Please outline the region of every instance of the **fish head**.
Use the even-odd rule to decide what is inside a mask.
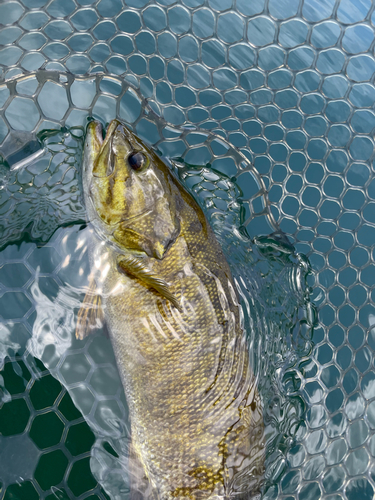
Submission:
[[[88,218],[106,239],[110,239],[123,251],[141,252],[160,260],[179,235],[180,227],[176,204],[177,187],[168,168],[157,155],[140,140],[125,124],[118,120],[113,120],[109,125],[104,139],[101,124],[93,120],[88,126],[85,144],[83,168],[83,184]]]

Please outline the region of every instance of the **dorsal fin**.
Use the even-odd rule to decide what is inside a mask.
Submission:
[[[170,290],[168,283],[164,280],[156,275],[149,269],[145,266],[141,260],[134,257],[120,255],[117,260],[118,266],[124,271],[140,280],[141,282],[154,289],[173,304],[175,307],[181,311],[181,307],[175,295]]]

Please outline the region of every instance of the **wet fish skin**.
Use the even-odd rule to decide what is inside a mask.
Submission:
[[[229,266],[211,228],[197,203],[175,178],[159,157],[117,119],[109,125],[104,141],[100,123],[92,121],[88,127],[85,145],[83,168],[83,187],[88,218],[96,230],[96,243],[89,249],[92,274],[101,297],[104,313],[130,409],[133,446],[153,490],[153,496],[163,499],[207,499],[236,497],[257,488],[262,477],[264,448],[262,407],[250,365],[245,333],[242,327],[242,315]],[[134,169],[129,163],[138,152],[144,160],[139,169]],[[78,336],[84,336],[85,324],[81,323],[77,329]]]

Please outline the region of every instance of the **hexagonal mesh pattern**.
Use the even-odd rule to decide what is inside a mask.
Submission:
[[[375,488],[370,456],[375,456],[373,433],[375,426],[373,355],[375,340],[373,295],[375,272],[373,249],[375,228],[372,130],[375,124],[373,75],[375,67],[373,6],[371,0],[251,0],[206,0],[158,1],[137,0],[63,1],[26,0],[1,3],[0,62],[6,83],[0,85],[0,147],[6,161],[20,168],[6,174],[0,213],[14,213],[3,226],[6,240],[28,229],[32,237],[49,237],[57,226],[84,216],[78,197],[74,199],[78,184],[74,162],[49,161],[47,141],[41,149],[37,134],[47,129],[82,126],[88,113],[107,122],[117,114],[133,125],[136,131],[164,155],[202,166],[214,160],[219,171],[235,177],[247,201],[240,214],[251,235],[270,233],[277,228],[274,220],[299,250],[308,256],[314,272],[310,282],[320,322],[314,333],[315,347],[310,357],[294,367],[302,383],[298,391],[307,403],[306,429],[288,455],[288,468],[278,482],[266,493],[266,499],[371,499]],[[30,173],[30,181],[17,178],[28,173],[23,163],[30,153],[50,166]],[[26,325],[34,296],[18,295],[12,297]],[[31,183],[26,193],[28,206],[16,210],[17,193],[11,189],[15,181],[21,184]],[[162,116],[169,126],[140,113],[145,105],[127,84],[136,86],[156,115]],[[65,136],[72,146],[56,140],[71,158],[79,154],[79,129],[76,135]],[[13,77],[39,69],[67,71],[74,75],[39,74],[13,81]],[[109,72],[114,78],[80,78],[84,73]],[[29,278],[26,266],[19,276],[18,294]],[[58,185],[53,197],[43,188],[45,182]],[[207,196],[207,204],[219,202],[224,196]],[[240,164],[246,157],[253,162],[254,170],[245,161],[243,173]],[[59,210],[70,197],[75,205]],[[21,151],[19,142],[28,144],[29,151]],[[199,131],[178,128],[199,125]],[[231,150],[221,136],[238,149]],[[15,256],[3,254],[4,263]]]
[[[10,95],[3,109],[3,117],[9,123],[14,121],[13,129],[2,144],[7,160],[2,167],[2,195],[4,215],[1,243],[5,247],[0,275],[2,286],[3,348],[1,356],[24,349],[43,361],[53,375],[66,386],[74,402],[94,431],[96,440],[90,464],[96,478],[114,498],[121,498],[128,491],[127,462],[129,435],[126,405],[117,371],[113,367],[113,353],[104,337],[90,337],[85,343],[74,341],[75,309],[80,306],[88,279],[87,251],[91,230],[81,231],[79,225],[52,233],[60,226],[84,217],[79,179],[81,147],[84,129],[77,124],[93,116],[105,122],[108,117],[108,106],[101,106],[103,100],[143,138],[154,141],[154,148],[167,156],[166,160],[202,204],[228,256],[232,256],[233,273],[242,296],[252,303],[251,314],[253,326],[249,331],[249,343],[259,346],[254,351],[252,364],[255,374],[270,373],[270,378],[260,380],[258,386],[270,408],[264,411],[268,426],[269,460],[276,472],[285,460],[285,451],[296,431],[301,414],[300,399],[288,400],[286,393],[275,390],[276,377],[281,385],[298,385],[298,376],[288,370],[297,357],[309,353],[313,313],[305,284],[307,265],[302,255],[293,255],[291,247],[276,240],[261,240],[253,246],[248,239],[233,238],[233,227],[238,231],[241,222],[254,234],[271,232],[276,227],[265,198],[265,188],[259,176],[245,157],[222,138],[203,130],[173,128],[158,117],[132,88],[117,78],[105,76],[67,78],[65,74],[39,72],[35,75],[14,79],[3,88]],[[31,88],[30,108],[32,127],[14,119],[20,97],[19,88]],[[30,238],[47,244],[38,249],[34,243],[22,243],[19,257],[15,254],[13,245],[5,245],[26,235]],[[71,491],[69,483],[59,477],[53,487]],[[72,109],[67,118],[68,102],[79,102],[81,109]],[[268,356],[257,355],[264,341],[267,346]],[[102,342],[99,357],[91,351],[98,342]],[[108,453],[109,440],[115,451],[115,458]],[[66,128],[73,115],[76,126]],[[41,467],[34,470],[37,483]],[[54,95],[53,107],[45,108]],[[271,469],[268,482],[275,480]],[[18,141],[21,132],[26,145]],[[5,484],[6,492],[14,486]],[[50,120],[46,122],[42,109]],[[33,391],[32,381],[27,389]]]
[[[3,389],[6,395],[3,399],[4,403],[0,411],[1,433],[1,448],[0,457],[2,466],[1,479],[8,487],[2,499],[18,498],[34,500],[41,497],[50,499],[57,498],[63,499],[72,498],[68,491],[77,498],[90,489],[90,499],[108,499],[92,475],[89,464],[91,447],[95,439],[94,435],[67,393],[58,381],[51,376],[40,361],[29,356],[25,362],[18,357],[13,358],[13,362],[7,362],[2,372],[4,382]],[[30,474],[34,471],[35,480],[30,481]],[[67,492],[61,485],[68,486]],[[21,480],[23,474],[26,479]]]
[[[77,276],[77,261],[71,253],[72,246],[76,246],[75,233],[68,229],[57,232],[47,245],[39,248],[33,243],[23,242],[19,247],[9,246],[2,252],[1,283],[1,361],[7,351],[8,359],[0,373],[0,460],[1,464],[0,491],[1,499],[76,498],[88,498],[92,500],[104,500],[109,498],[92,474],[90,464],[96,446],[103,457],[108,455],[107,461],[116,460],[117,454],[105,437],[105,431],[99,432],[110,423],[110,412],[123,422],[127,421],[123,392],[108,339],[99,334],[91,337],[88,342],[72,345],[71,335],[66,335],[74,314],[70,303],[71,314],[67,316],[68,304],[61,305],[59,290],[70,272]],[[61,256],[64,252],[73,259],[68,271]],[[39,332],[39,338],[31,336],[33,331]],[[39,358],[32,357],[30,351],[35,351]],[[51,339],[52,331],[55,336],[57,343]],[[48,344],[51,352],[44,348]],[[56,369],[60,355],[61,361]]]

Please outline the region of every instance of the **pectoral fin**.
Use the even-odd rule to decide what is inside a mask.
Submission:
[[[102,305],[102,300],[100,295],[96,293],[97,287],[94,278],[91,278],[89,284],[89,288],[85,296],[77,316],[77,321],[75,334],[77,339],[83,339],[98,328],[102,328],[104,321],[104,315]]]
[[[141,260],[133,257],[120,256],[117,261],[118,266],[127,273],[139,279],[143,283],[149,287],[154,289],[158,292],[165,298],[171,302],[175,307],[181,311],[181,307],[175,295],[170,290],[168,283],[164,280],[156,275],[149,269],[145,266]]]

